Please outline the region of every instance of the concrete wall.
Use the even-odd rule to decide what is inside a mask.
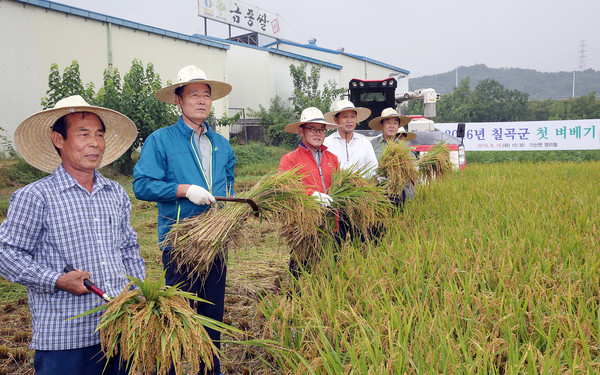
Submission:
[[[42,109],[40,99],[46,96],[51,63],[56,63],[61,73],[75,60],[79,61],[81,78],[84,84],[94,82],[96,92],[102,85],[103,72],[109,65],[109,26],[112,49],[113,67],[118,69],[122,77],[128,72],[134,59],[141,60],[145,67],[151,61],[165,86],[167,80],[175,81],[177,71],[185,65],[194,64],[200,66],[210,79],[228,81],[227,62],[227,49],[213,47],[117,25],[17,2],[2,0],[0,5],[0,49],[2,53],[0,75],[0,125],[11,139],[18,124],[30,115]],[[227,97],[212,103],[217,115],[224,113],[229,105]]]
[[[288,67],[308,61],[308,65],[324,63],[321,72],[321,83],[334,79],[339,87],[347,88],[351,78],[381,79],[388,77],[394,68],[338,52],[306,46],[281,43],[278,51],[230,43],[221,39],[185,35],[95,13],[72,8],[41,0],[31,0],[35,5],[13,0],[0,0],[0,56],[0,127],[6,128],[6,134],[11,140],[15,129],[25,118],[41,109],[40,99],[46,96],[51,63],[57,63],[61,73],[75,60],[79,61],[81,78],[84,84],[94,82],[96,92],[102,85],[102,75],[111,60],[113,67],[118,69],[122,77],[130,70],[132,61],[137,58],[145,65],[151,61],[165,86],[168,79],[175,82],[177,70],[186,65],[193,64],[202,68],[210,79],[222,80],[232,84],[233,90],[229,96],[213,103],[217,117],[227,112],[231,117],[236,111],[229,108],[259,109],[259,104],[268,107],[271,99],[277,95],[287,101],[294,90]]]

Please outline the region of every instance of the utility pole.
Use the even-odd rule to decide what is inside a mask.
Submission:
[[[455,70],[455,87],[458,87],[458,65]]]
[[[585,69],[585,57],[586,57],[585,53],[587,52],[585,42],[585,40],[581,40],[580,43],[578,51],[579,65],[579,70],[582,71]],[[574,69],[573,73],[572,84],[572,98],[575,98],[575,78],[576,72]]]
[[[579,70],[582,71],[585,69],[585,57],[586,57],[585,53],[587,52],[586,47],[585,40],[581,40],[580,43],[578,52],[579,62]]]

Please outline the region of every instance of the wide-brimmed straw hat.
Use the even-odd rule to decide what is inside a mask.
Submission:
[[[409,123],[412,119],[410,117],[406,116],[399,115],[395,109],[390,107],[384,109],[379,117],[374,118],[370,120],[368,126],[372,129],[378,131],[382,131],[382,120],[389,118],[399,118],[399,127],[402,127]]]
[[[406,135],[406,141],[409,141],[414,139],[417,138],[417,134],[416,133],[405,131],[407,130],[403,127],[404,128],[399,128],[401,129],[396,135],[397,138],[401,136],[402,135]]]
[[[102,121],[106,127],[105,138],[105,150],[99,168],[111,163],[120,157],[131,145],[137,137],[137,129],[134,123],[126,116],[116,111],[107,108],[91,106],[80,95],[74,95],[58,101],[53,108],[42,111],[32,115],[23,121],[17,128],[14,135],[14,140],[17,150],[27,163],[40,170],[51,174],[62,161],[55,148],[51,139],[52,127],[59,118],[72,113],[88,112],[96,114]]]
[[[190,65],[180,69],[177,75],[176,83],[156,91],[155,96],[160,101],[171,104],[176,104],[175,99],[175,90],[180,87],[190,84],[200,83],[208,85],[210,87],[212,100],[217,100],[226,96],[231,92],[232,86],[224,82],[212,80],[208,80],[204,71],[197,67],[192,65]]]
[[[327,130],[340,128],[338,124],[332,123],[326,121],[322,112],[318,108],[314,107],[308,107],[302,111],[300,121],[295,123],[290,124],[284,127],[286,132],[296,134],[298,133],[298,128],[302,125],[310,123],[320,124],[324,124]]]
[[[349,110],[354,110],[357,114],[357,122],[363,121],[371,115],[371,111],[367,108],[359,107],[355,107],[351,101],[347,100],[342,100],[337,102],[333,111],[329,112],[324,115],[326,121],[331,123],[335,123],[334,119],[337,114],[344,111]]]

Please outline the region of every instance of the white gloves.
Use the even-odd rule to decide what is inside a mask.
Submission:
[[[216,203],[216,200],[213,195],[204,188],[200,186],[196,185],[191,185],[186,193],[186,197],[192,202],[197,205],[208,205],[212,203]]]
[[[318,202],[321,205],[325,207],[329,207],[333,200],[330,196],[324,193],[318,192],[320,191],[315,191],[312,195]]]
[[[376,177],[378,185],[380,185],[386,182],[387,180],[387,178],[383,176],[378,176]]]

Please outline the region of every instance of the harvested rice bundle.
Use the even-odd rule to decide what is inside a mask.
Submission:
[[[201,215],[187,218],[172,226],[171,230],[167,235],[165,242],[172,247],[173,258],[179,268],[188,270],[200,278],[206,275],[206,271],[217,256],[224,256],[229,243],[236,241],[245,219],[252,214],[252,210],[248,205],[232,203],[221,209],[213,207]]]
[[[262,179],[251,189],[245,194],[239,195],[254,200],[260,208],[261,216],[268,220],[276,220],[276,222],[284,226],[291,225],[297,226],[300,231],[308,233],[312,235],[316,235],[318,225],[321,219],[323,209],[318,204],[317,200],[312,197],[305,194],[305,188],[302,184],[301,179],[297,173],[298,169],[273,174]]]
[[[406,142],[401,141],[395,142],[388,142],[380,158],[378,169],[378,173],[382,176],[388,179],[385,181],[386,193],[391,196],[400,196],[404,188],[409,182],[413,182],[417,180],[419,175],[416,165],[416,160]]]
[[[188,300],[205,301],[192,294],[180,290],[175,286],[165,286],[164,272],[158,281],[142,280],[130,277],[131,282],[120,295],[110,302],[89,311],[79,316],[83,316],[106,309],[97,328],[100,332],[102,349],[108,359],[115,356],[120,349],[121,361],[126,362],[131,374],[167,374],[172,366],[177,374],[182,374],[182,367],[184,360],[189,364],[193,373],[198,373],[201,361],[208,369],[212,368],[214,355],[219,354],[206,331],[205,327],[228,333],[242,333],[237,329],[198,314],[191,308]],[[129,289],[134,283],[139,289]]]
[[[230,203],[219,209],[214,207],[204,214],[186,219],[173,226],[165,241],[173,248],[172,252],[175,260],[180,268],[184,267],[199,277],[203,277],[208,266],[212,263],[216,256],[223,256],[227,247],[238,238],[246,218],[253,214],[253,210],[248,204]],[[286,238],[290,241],[301,241],[297,238],[300,232],[308,238],[313,238],[317,236],[317,228],[321,219],[321,209],[314,198],[307,196],[295,170],[265,176],[248,192],[238,194],[238,197],[253,200],[259,208],[259,217],[263,219],[281,224],[283,228],[296,228],[296,231],[286,231]]]
[[[424,155],[419,159],[417,164],[420,173],[424,181],[427,182],[435,178],[443,179],[452,171],[452,165],[450,161],[449,151],[444,142],[440,142],[433,147]]]
[[[320,259],[323,239],[323,232],[319,230],[316,232],[305,232],[300,228],[292,224],[282,226],[280,230],[280,234],[286,241],[292,253],[291,255],[299,262],[310,268]]]
[[[323,220],[324,208],[318,204],[317,200],[305,194],[305,188],[302,183],[302,177],[298,173],[298,168],[288,171],[282,172],[269,177],[256,185],[248,193],[248,197],[254,199],[261,209],[261,213],[266,210],[265,220],[266,219],[280,226],[280,234],[286,241],[297,260],[301,261],[317,259],[316,250],[320,248],[320,242],[319,227]]]
[[[392,207],[389,201],[385,195],[385,186],[377,186],[373,180],[362,178],[363,170],[346,169],[348,170],[338,170],[332,177],[332,182],[329,190],[329,194],[333,200],[330,209],[342,211],[347,215],[349,222],[354,229],[367,236],[371,228],[382,224],[388,221],[392,211]]]

